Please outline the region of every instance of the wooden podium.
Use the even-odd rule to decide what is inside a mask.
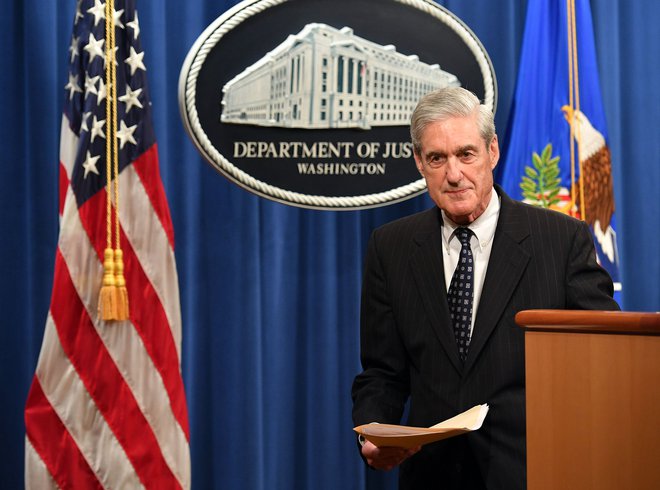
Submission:
[[[527,462],[529,490],[550,489],[585,490],[660,489],[660,313],[542,310],[519,311],[515,319],[525,330],[526,358]]]

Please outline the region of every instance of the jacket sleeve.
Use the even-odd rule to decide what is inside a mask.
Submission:
[[[363,371],[355,379],[352,387],[353,409],[353,420],[356,425],[374,422],[399,424],[409,392],[408,367],[405,349],[398,332],[392,308],[392,300],[388,286],[387,270],[379,250],[378,230],[371,235],[366,256],[361,299],[360,327],[361,360]]]
[[[566,309],[613,310],[620,310],[619,305],[613,300],[613,284],[609,275],[597,262],[593,238],[586,223],[580,222],[575,233],[567,262],[566,279],[567,284],[566,291]]]

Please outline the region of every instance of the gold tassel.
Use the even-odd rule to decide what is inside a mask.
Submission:
[[[113,250],[107,247],[104,252],[104,269],[103,284],[100,293],[98,308],[99,314],[102,320],[113,320],[117,318],[117,293],[115,275],[115,264],[113,258]]]
[[[115,280],[117,295],[117,320],[127,320],[129,317],[129,305],[128,296],[125,279],[123,273],[124,269],[123,258],[123,253],[121,249],[115,249],[114,252],[115,276]]]

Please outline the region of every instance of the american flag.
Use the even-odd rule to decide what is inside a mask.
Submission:
[[[103,252],[106,246],[106,99],[109,90],[105,78],[105,3],[100,0],[78,0],[68,57],[69,67],[65,92],[60,147],[60,233],[56,255],[52,296],[40,356],[25,408],[26,439],[25,472],[26,488],[190,488],[189,424],[181,371],[181,319],[172,222],[159,173],[157,147],[153,128],[138,15],[133,0],[117,0],[114,6],[117,82],[117,132],[119,155],[119,216],[130,312],[128,321],[102,321],[97,310],[103,274]]]

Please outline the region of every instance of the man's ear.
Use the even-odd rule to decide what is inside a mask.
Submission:
[[[423,176],[424,176],[424,171],[423,163],[420,156],[417,152],[413,151],[413,154],[418,172]]]
[[[498,162],[500,157],[500,153],[497,135],[494,135],[489,146],[489,151],[491,170],[495,168]]]

